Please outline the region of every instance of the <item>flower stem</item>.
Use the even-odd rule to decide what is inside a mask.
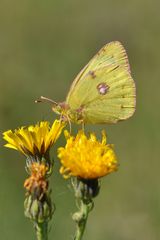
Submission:
[[[77,223],[76,227],[76,231],[75,235],[74,240],[81,240],[83,236],[87,221],[89,212],[90,212],[93,206],[93,202],[91,201],[87,203],[86,201],[82,200],[80,202],[80,211],[75,213],[73,216],[73,218],[76,222]]]
[[[48,223],[46,222],[42,222],[44,223],[35,223],[36,234],[37,240],[48,240]]]

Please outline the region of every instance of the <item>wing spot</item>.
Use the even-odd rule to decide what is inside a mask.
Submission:
[[[94,71],[89,71],[89,75],[93,78],[92,79],[96,78],[96,75]]]
[[[100,95],[104,95],[108,92],[109,88],[109,86],[105,83],[103,82],[99,84],[98,83],[97,88],[98,92]]]

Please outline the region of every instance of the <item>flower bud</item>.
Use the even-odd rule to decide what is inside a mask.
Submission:
[[[80,178],[78,180],[78,178],[73,181],[73,182],[75,193],[75,195],[76,197],[87,201],[88,200],[89,200],[97,196],[99,192],[99,190],[100,188],[98,179],[87,179],[89,180]]]
[[[25,216],[38,223],[42,223],[51,219],[54,209],[52,208],[54,208],[51,202],[51,200],[49,194],[45,194],[42,199],[38,199],[33,197],[33,195],[28,195],[25,200],[24,205],[25,212]]]

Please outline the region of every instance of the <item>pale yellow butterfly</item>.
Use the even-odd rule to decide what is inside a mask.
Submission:
[[[121,43],[117,41],[113,41],[103,47],[90,61],[80,72],[75,79],[72,84],[69,92],[66,98],[66,101],[61,103],[57,103],[48,98],[42,97],[37,101],[48,101],[53,104],[52,109],[55,112],[61,115],[62,119],[77,123],[89,123],[96,124],[100,123],[104,124],[111,123],[116,123],[119,121],[124,120],[132,116],[135,110],[136,100],[136,94],[135,83],[131,77],[130,68],[127,55],[125,50]]]

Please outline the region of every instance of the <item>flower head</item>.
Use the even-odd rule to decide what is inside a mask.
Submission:
[[[71,136],[66,130],[65,135],[67,142],[65,147],[60,147],[58,150],[58,156],[60,159],[62,166],[60,170],[61,174],[63,174],[65,178],[72,176],[74,176],[85,179],[92,179],[99,178],[117,170],[117,159],[115,153],[113,149],[113,145],[106,144],[106,136],[104,132],[102,132],[102,142],[98,141],[94,133],[91,133],[88,138],[83,131],[79,131],[76,137]]]
[[[48,187],[48,183],[46,179],[48,168],[45,164],[42,163],[42,164],[35,162],[33,162],[30,166],[30,170],[31,176],[27,179],[25,180],[24,187],[31,193],[39,192],[38,193],[38,195],[42,195],[43,194],[47,191]]]
[[[24,185],[24,186],[26,190],[26,196],[24,204],[25,212],[26,217],[30,218],[33,221],[42,223],[42,222],[50,220],[52,216],[54,208],[54,205],[53,205],[50,197],[49,182],[47,178],[48,167],[43,163],[33,162],[29,167],[30,177],[25,180]]]
[[[59,136],[64,126],[64,123],[60,122],[59,120],[55,120],[51,127],[50,126],[49,122],[45,121],[40,122],[35,125],[31,125],[28,127],[22,127],[13,131],[9,130],[3,133],[3,137],[8,143],[4,145],[9,148],[12,148],[19,151],[25,155],[28,156],[34,156],[38,155],[43,156],[50,148],[55,142]]]

